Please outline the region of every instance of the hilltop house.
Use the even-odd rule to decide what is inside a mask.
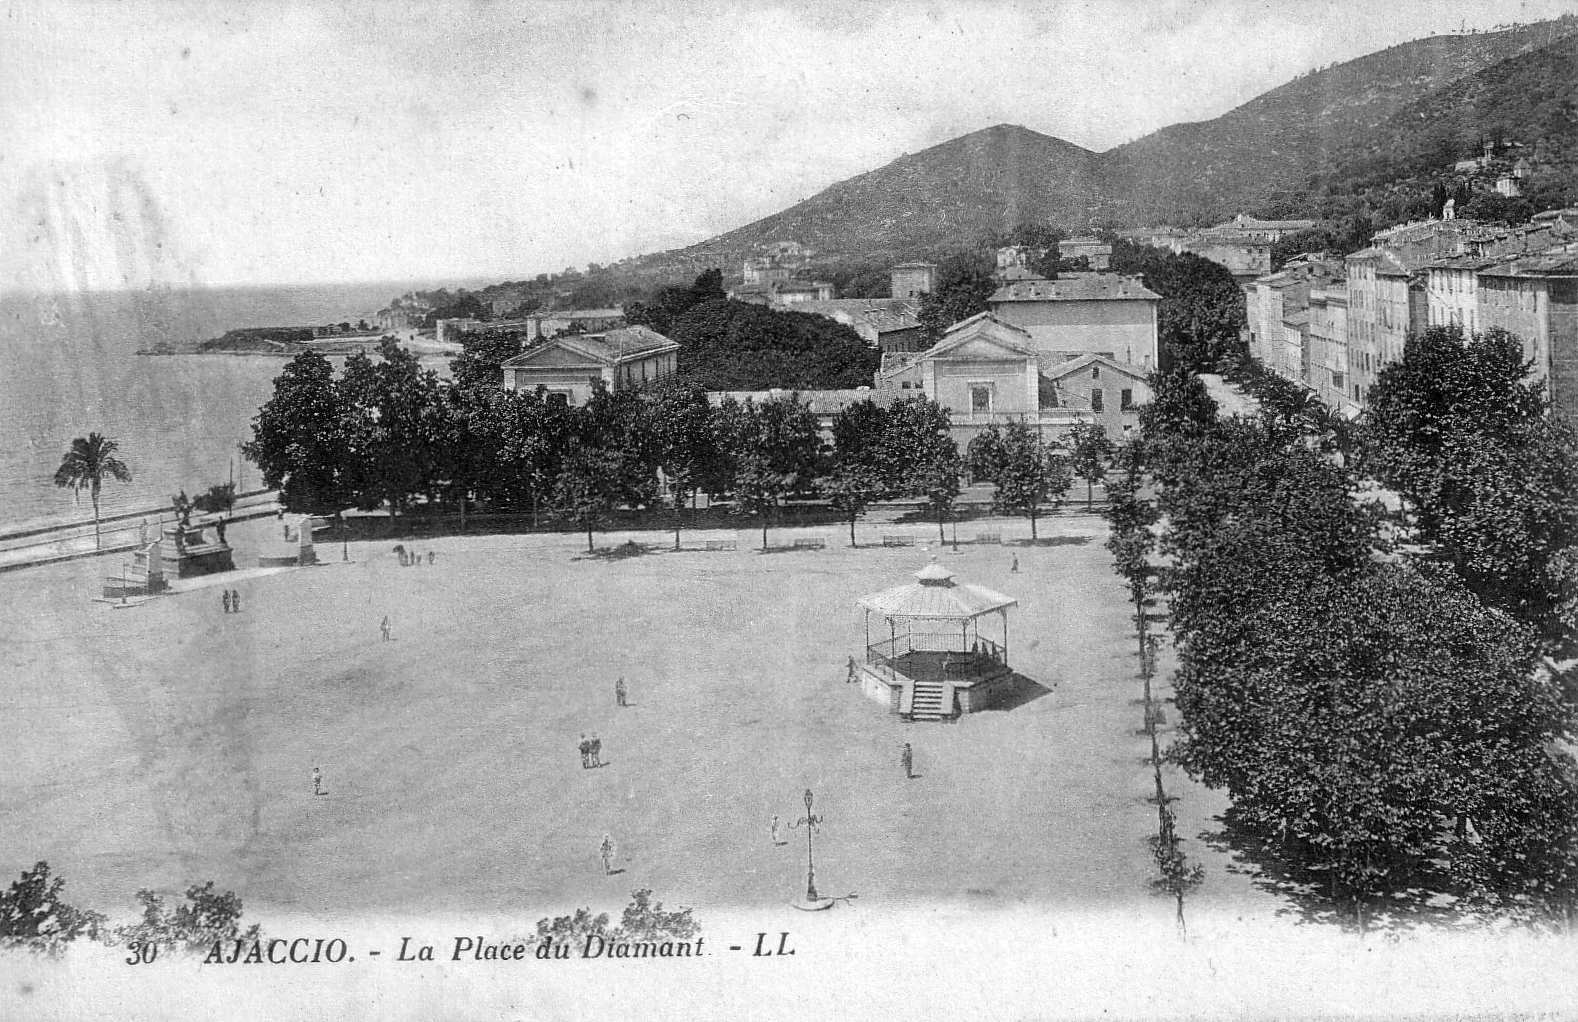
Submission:
[[[596,333],[572,335],[547,340],[501,364],[504,388],[530,393],[539,387],[575,406],[589,401],[596,381],[601,380],[611,392],[670,376],[676,371],[678,344],[645,326],[633,326]]]

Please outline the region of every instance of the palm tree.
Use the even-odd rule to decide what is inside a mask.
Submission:
[[[126,465],[114,456],[119,444],[93,431],[87,438],[75,438],[55,474],[54,482],[57,487],[71,488],[78,497],[84,486],[88,488],[93,506],[96,548],[101,546],[99,522],[99,500],[101,485],[107,477],[129,483],[131,475]]]

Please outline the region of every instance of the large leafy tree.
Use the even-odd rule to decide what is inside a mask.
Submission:
[[[462,352],[450,361],[452,385],[463,391],[487,392],[503,389],[502,363],[521,352],[520,335],[504,330],[493,329],[480,332],[463,334],[461,338]]]
[[[822,472],[824,456],[817,418],[795,394],[758,403],[749,401],[720,409],[722,434],[733,473],[731,488],[739,512],[756,516],[761,520],[763,550],[767,550],[767,530],[772,517],[783,500],[797,493],[810,493]]]
[[[86,437],[78,437],[73,440],[54,476],[54,484],[58,487],[72,489],[78,496],[84,487],[88,490],[93,510],[96,547],[101,545],[99,503],[102,484],[111,479],[127,483],[132,479],[129,469],[116,455],[118,443],[93,431]]]
[[[1070,469],[1078,477],[1087,483],[1087,510],[1093,505],[1093,483],[1104,479],[1114,449],[1104,429],[1098,423],[1076,423],[1068,435]]]
[[[1158,328],[1162,367],[1214,371],[1223,363],[1242,360],[1245,354],[1241,333],[1246,321],[1242,289],[1226,267],[1193,253],[1177,253],[1120,240],[1114,246],[1109,267],[1115,272],[1140,276],[1146,287],[1162,296],[1158,311]]]
[[[602,517],[619,508],[644,506],[654,501],[657,492],[655,460],[651,442],[644,429],[645,414],[640,399],[634,391],[611,392],[599,383],[586,405],[571,410],[567,442],[563,449],[553,489],[554,506],[560,514],[577,522],[586,531],[588,552],[593,552],[593,534]]]
[[[1406,343],[1403,359],[1384,368],[1371,392],[1371,405],[1360,433],[1363,467],[1404,497],[1417,530],[1484,600],[1535,626],[1555,650],[1571,646],[1574,637],[1564,611],[1574,580],[1570,567],[1578,541],[1578,440],[1569,424],[1550,418],[1541,385],[1530,381],[1521,341],[1499,329],[1471,339],[1456,327],[1432,328]]]
[[[433,498],[447,483],[449,468],[444,455],[445,410],[436,373],[421,368],[418,358],[387,337],[381,345],[377,363],[361,352],[348,359],[338,386],[342,405],[342,436],[354,457],[348,479],[358,506],[372,508],[387,504],[392,514],[402,513],[419,494]]]
[[[720,455],[714,423],[715,416],[705,392],[700,388],[674,384],[657,388],[645,406],[647,434],[651,441],[655,461],[667,480],[672,495],[675,514],[675,550],[680,549],[680,516],[687,498],[715,479],[719,473]]]
[[[1043,440],[1034,429],[1020,422],[1014,422],[1004,426],[993,426],[975,438],[970,445],[969,455],[972,471],[976,476],[990,479],[994,483],[993,508],[995,513],[1029,517],[1033,541],[1038,538],[1037,522],[1046,504],[1059,501],[1071,482],[1071,474],[1066,456],[1054,446]]]
[[[919,397],[905,400],[890,406],[883,459],[889,470],[889,488],[894,494],[920,498],[939,527],[939,542],[943,541],[943,523],[952,511],[961,489],[963,462],[951,432],[951,419],[947,410],[929,398]]]
[[[668,336],[680,344],[677,372],[688,383],[707,390],[830,389],[869,386],[881,356],[851,328],[822,316],[718,299],[696,303],[672,322]]]
[[[348,486],[354,456],[347,443],[347,413],[329,361],[319,353],[308,351],[294,357],[274,382],[274,392],[253,420],[253,439],[243,446],[245,454],[261,469],[266,486],[279,489],[282,506],[294,512],[313,514],[339,514],[350,501]]]
[[[967,251],[947,257],[938,265],[936,290],[922,295],[918,315],[927,344],[935,343],[954,324],[988,309],[988,301],[999,285],[994,275],[995,268],[991,255]]]
[[[833,446],[830,473],[820,481],[819,487],[833,508],[842,514],[848,522],[851,546],[857,546],[855,524],[871,504],[885,497],[891,490],[893,471],[887,460],[890,417],[888,410],[867,399],[850,405],[835,416],[832,423]]]

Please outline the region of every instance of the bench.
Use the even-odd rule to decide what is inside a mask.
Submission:
[[[974,542],[977,544],[996,544],[1000,545],[1002,542],[1002,536],[1000,532],[981,532],[976,535]]]
[[[882,545],[885,547],[907,547],[915,545],[915,537],[912,535],[882,535]]]
[[[733,551],[737,550],[737,540],[733,539],[710,539],[704,541],[704,551]]]
[[[793,540],[793,549],[825,549],[826,543],[825,538],[815,537],[810,538],[797,538]]]

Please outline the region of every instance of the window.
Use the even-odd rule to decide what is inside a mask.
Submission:
[[[1094,363],[1091,367],[1091,379],[1100,379],[1100,366]]]
[[[1093,388],[1090,393],[1091,409],[1095,412],[1100,412],[1104,411],[1104,398],[1102,389],[1098,388]]]
[[[1133,409],[1133,389],[1125,388],[1120,391],[1120,409],[1124,411],[1128,411]]]
[[[547,402],[552,404],[567,405],[570,403],[571,392],[567,390],[549,390],[546,395]]]
[[[985,414],[989,415],[991,411],[991,386],[977,385],[970,387],[970,410],[972,415]]]

